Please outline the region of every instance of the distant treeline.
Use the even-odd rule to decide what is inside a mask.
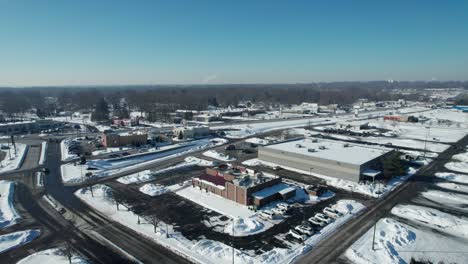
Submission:
[[[207,105],[222,106],[233,106],[242,101],[261,102],[268,104],[295,104],[303,102],[316,102],[322,104],[350,104],[359,98],[367,98],[371,100],[391,100],[403,98],[391,92],[397,89],[450,88],[468,88],[468,82],[396,82],[377,81],[373,82],[347,82],[296,84],[255,84],[249,85],[245,84],[215,85],[158,85],[75,87],[41,87],[19,88],[0,88],[0,110],[8,114],[21,113],[33,108],[38,109],[42,115],[46,116],[56,111],[71,111],[88,109],[92,110],[100,99],[104,98],[110,106],[119,104],[121,98],[125,98],[129,108],[148,112],[161,111],[167,112],[177,109],[190,109],[199,110],[206,109]],[[405,99],[416,100],[424,100],[418,93],[404,95]]]

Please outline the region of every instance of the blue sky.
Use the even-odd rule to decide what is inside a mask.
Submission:
[[[0,0],[0,86],[141,84],[262,83],[287,83],[329,81],[380,80],[468,80],[468,1],[273,1],[120,1],[54,0],[44,1]]]

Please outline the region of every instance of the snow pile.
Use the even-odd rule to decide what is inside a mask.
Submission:
[[[69,153],[69,145],[72,140],[73,139],[68,138],[63,140],[62,140],[60,144],[62,161],[66,161],[71,160],[75,158],[77,158],[77,156],[78,155]]]
[[[464,173],[468,173],[468,163],[466,162],[448,162],[450,163],[446,163],[445,166],[447,169],[452,171]]]
[[[127,147],[110,147],[112,148],[108,148],[101,150],[96,150],[92,152],[93,157],[94,156],[98,155],[111,153],[123,151],[131,149]]]
[[[354,263],[405,263],[405,260],[398,254],[398,250],[403,250],[408,247],[408,245],[415,242],[416,236],[414,232],[410,231],[409,226],[400,223],[395,220],[389,218],[385,218],[380,220],[378,224],[379,232],[376,232],[375,245],[374,245],[378,250],[370,253],[372,245],[367,244],[370,242],[367,234],[360,239],[349,249],[345,252],[345,256]],[[354,246],[357,244],[363,244],[360,246]]]
[[[440,211],[432,208],[420,206],[412,205],[396,205],[391,211],[391,213],[397,216],[422,223],[432,228],[437,229],[448,234],[464,238],[468,238],[468,220],[465,218],[457,217]]]
[[[63,251],[59,248],[53,248],[34,253],[25,258],[24,258],[17,262],[17,264],[36,264],[40,263],[55,264],[68,264],[70,263],[67,256],[65,256]],[[82,258],[78,255],[72,253],[71,262],[73,264],[84,264],[89,263]]]
[[[0,229],[10,226],[15,224],[20,217],[16,211],[14,207],[14,186],[15,188],[14,182],[4,181],[0,181],[0,195],[1,193],[0,202]]]
[[[259,138],[255,137],[254,138],[250,138],[245,140],[245,142],[259,145],[265,145],[269,144],[269,140]]]
[[[231,157],[230,156],[223,153],[220,153],[215,150],[209,150],[205,152],[204,151],[203,155],[209,157],[219,160],[224,161],[232,161],[236,160],[235,158]]]
[[[238,236],[246,236],[255,234],[260,232],[265,231],[265,224],[259,219],[253,216],[249,217],[243,218],[236,218],[232,221],[231,221],[226,225],[224,229],[224,233],[227,233],[231,235]]]
[[[446,172],[438,172],[440,173],[436,173],[435,176],[441,179],[453,182],[462,183],[468,184],[468,175],[459,174]]]
[[[27,230],[23,231],[19,231],[3,235],[0,236],[0,253],[1,253],[28,243],[36,238],[40,235],[40,230]]]
[[[40,158],[38,164],[40,165],[44,165],[46,159],[47,143],[46,141],[45,141],[41,143],[41,151]]]
[[[2,161],[1,159],[0,162],[0,173],[6,172],[14,170],[19,169],[20,166],[24,158],[26,153],[27,145],[19,143],[16,143],[16,154],[15,156],[15,151],[12,144],[0,144],[0,146],[9,146],[10,148],[11,149],[7,150],[0,149],[0,151],[4,152],[5,156]],[[11,154],[11,160],[10,157],[10,152]]]
[[[170,190],[161,185],[157,184],[149,183],[151,184],[146,184],[139,188],[140,192],[144,193],[151,196],[155,196],[163,194],[169,191]]]
[[[198,158],[193,156],[189,156],[184,159],[185,162],[197,165],[197,166],[201,166],[206,167],[212,166],[215,164],[211,161],[210,161]]]

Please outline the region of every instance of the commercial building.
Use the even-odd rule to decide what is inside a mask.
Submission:
[[[138,131],[134,131],[136,132],[129,132],[121,133],[109,132],[103,133],[102,138],[102,144],[106,147],[119,147],[129,145],[137,145],[135,146],[143,145],[147,143],[148,136],[146,132]]]
[[[54,121],[49,119],[39,119],[37,120],[26,121],[12,122],[8,122],[0,123],[0,134],[9,134],[30,133],[38,133],[42,131],[59,128],[63,126],[63,123]]]
[[[259,147],[258,154],[258,159],[291,168],[304,171],[311,174],[319,174],[356,182],[367,179],[378,177],[382,169],[382,158],[392,153],[391,149],[354,144],[331,140],[309,138],[304,139],[299,139],[261,147]]]
[[[209,127],[205,126],[187,126],[183,127],[178,127],[173,129],[173,132],[176,137],[185,139],[189,139],[205,137],[209,135],[210,133]]]
[[[289,186],[283,183],[281,177],[269,176],[241,167],[228,168],[227,165],[213,168],[207,168],[205,172],[201,175],[192,179],[192,186],[197,187],[205,191],[210,192],[243,205],[253,205],[260,207],[272,201],[280,199],[289,199],[295,195],[295,188]]]

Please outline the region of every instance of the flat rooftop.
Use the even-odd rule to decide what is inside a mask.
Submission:
[[[341,162],[356,165],[360,165],[379,157],[391,151],[391,149],[380,147],[362,145],[331,140],[310,138],[301,139],[265,146],[264,149],[272,149],[318,158]]]

